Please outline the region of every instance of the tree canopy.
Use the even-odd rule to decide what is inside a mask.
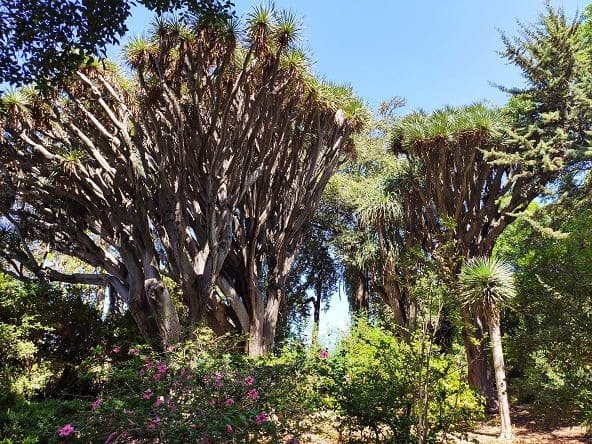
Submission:
[[[197,23],[193,29],[173,20],[160,22],[153,38],[133,40],[126,49],[127,61],[136,73],[136,79],[126,80],[110,65],[90,65],[78,70],[74,79],[45,99],[27,88],[3,96],[2,182],[3,188],[2,213],[8,223],[1,241],[6,272],[21,278],[32,272],[40,279],[112,286],[129,306],[145,336],[154,341],[176,341],[180,328],[176,308],[162,279],[166,275],[178,285],[193,322],[206,318],[216,331],[251,332],[253,353],[261,353],[272,345],[285,277],[329,176],[352,149],[351,135],[364,123],[365,109],[348,89],[319,81],[308,72],[305,54],[295,46],[299,25],[292,14],[257,7],[249,18],[249,28],[243,40],[233,23],[223,27]],[[92,273],[62,273],[29,249],[35,241],[63,254],[76,257],[94,269]],[[260,290],[265,278],[267,291]]]
[[[45,88],[72,74],[86,58],[100,53],[104,54],[107,45],[119,43],[119,39],[127,32],[126,20],[137,2],[128,0],[108,0],[104,1],[84,0],[67,0],[58,2],[46,0],[3,0],[0,5],[0,83],[6,82],[15,85],[37,83],[40,87]],[[186,16],[196,16],[202,20],[211,22],[228,20],[232,15],[233,2],[227,0],[140,0],[138,3],[143,5],[159,14],[176,11]]]

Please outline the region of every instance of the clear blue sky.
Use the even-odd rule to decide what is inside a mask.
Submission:
[[[363,1],[313,0],[276,0],[276,7],[290,9],[304,20],[303,45],[310,51],[316,73],[330,80],[352,85],[357,94],[375,109],[383,101],[398,95],[404,97],[408,104],[404,111],[420,108],[429,111],[445,105],[461,105],[483,100],[503,105],[507,97],[488,82],[511,86],[521,86],[522,77],[514,67],[506,65],[497,52],[503,48],[498,29],[511,36],[516,35],[518,28],[516,19],[528,24],[536,21],[537,15],[544,10],[544,0],[371,0]],[[321,316],[321,338],[328,345],[335,342],[335,336],[327,337],[328,332],[345,327],[348,321],[347,300],[334,297],[329,314]],[[138,8],[129,23],[131,35],[141,34],[151,20],[151,15]],[[588,1],[580,0],[550,0],[554,7],[562,6],[569,16],[583,10]],[[250,11],[255,2],[235,0],[239,17]]]
[[[446,105],[461,105],[484,99],[499,104],[505,103],[506,98],[501,92],[490,86],[489,82],[512,86],[520,85],[522,81],[520,74],[514,67],[506,65],[497,53],[502,47],[498,28],[511,36],[517,33],[517,18],[525,23],[532,23],[544,8],[544,0],[425,0],[421,1],[391,0],[344,1],[332,0],[276,0],[274,5],[294,11],[304,21],[303,44],[310,51],[316,72],[332,81],[351,84],[358,95],[374,108],[382,101],[398,95],[404,97],[408,104],[404,111],[419,108],[430,110]],[[142,32],[151,20],[151,15],[137,8],[129,23],[130,33],[134,35]],[[553,6],[563,6],[569,16],[584,8],[588,0],[551,0]],[[238,15],[242,16],[261,2],[235,0]]]

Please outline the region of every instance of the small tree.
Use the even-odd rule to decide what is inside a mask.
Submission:
[[[507,393],[507,389],[500,325],[500,311],[516,294],[512,269],[506,262],[494,257],[476,257],[467,261],[462,268],[459,278],[460,288],[460,299],[463,306],[467,307],[481,319],[485,320],[488,326],[493,356],[501,426],[500,439],[512,439],[512,430]]]

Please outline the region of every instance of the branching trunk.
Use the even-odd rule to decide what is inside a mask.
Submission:
[[[257,24],[257,35],[239,36],[223,28],[199,27],[181,31],[165,22],[143,50],[131,51],[127,61],[137,76],[133,85],[109,68],[84,66],[67,85],[49,97],[35,97],[21,107],[12,107],[0,118],[0,215],[11,223],[9,235],[0,237],[0,255],[12,275],[25,277],[27,273],[45,281],[81,279],[92,285],[110,283],[126,302],[146,339],[158,345],[179,340],[180,324],[169,293],[162,283],[162,275],[171,278],[179,287],[193,323],[205,321],[217,332],[251,333],[252,354],[262,354],[271,350],[280,306],[283,302],[282,283],[329,177],[352,149],[351,135],[362,126],[363,107],[346,89],[329,96],[323,84],[316,85],[289,52],[294,48],[265,27],[273,27],[281,18],[271,12],[269,24]],[[29,243],[40,243],[59,253],[72,256],[98,271],[94,276],[70,276],[50,268],[29,252]],[[276,288],[258,290],[273,282]],[[221,273],[230,285],[220,283]]]

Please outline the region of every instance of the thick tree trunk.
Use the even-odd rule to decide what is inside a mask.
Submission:
[[[369,299],[368,280],[367,273],[361,270],[357,272],[358,274],[358,279],[355,291],[353,297],[350,301],[351,306],[350,309],[354,314],[359,314],[363,312],[367,313],[369,308]]]
[[[178,342],[180,338],[181,327],[177,313],[168,291],[163,282],[153,278],[145,280],[143,289],[139,289],[134,294],[130,294],[129,307],[132,315],[145,339],[157,349],[162,349],[163,345]]]
[[[273,348],[280,309],[284,298],[283,286],[286,276],[291,264],[291,260],[285,263],[280,272],[276,271],[268,280],[267,296],[265,299],[258,288],[253,287],[250,289],[259,292],[249,299],[253,302],[251,313],[248,346],[248,354],[251,356],[261,356],[270,353]]]
[[[381,292],[386,304],[390,307],[395,319],[395,322],[402,327],[408,327],[406,308],[398,283],[390,277],[384,276],[384,285]]]
[[[463,308],[462,313],[463,324],[462,333],[468,365],[468,381],[471,387],[480,391],[481,395],[485,397],[487,411],[494,411],[498,408],[493,378],[487,358],[487,353],[483,338],[483,332],[481,327],[474,319],[467,309]]]
[[[249,335],[249,339],[247,344],[248,348],[247,352],[251,356],[262,356],[271,352],[273,348],[277,323],[281,302],[278,295],[269,294],[265,309],[257,312],[257,315],[251,317]]]
[[[495,378],[499,408],[501,430],[499,438],[511,440],[513,436],[510,414],[510,409],[508,399],[506,378],[503,354],[499,317],[495,317],[489,321],[489,328],[493,357],[495,373]]]

